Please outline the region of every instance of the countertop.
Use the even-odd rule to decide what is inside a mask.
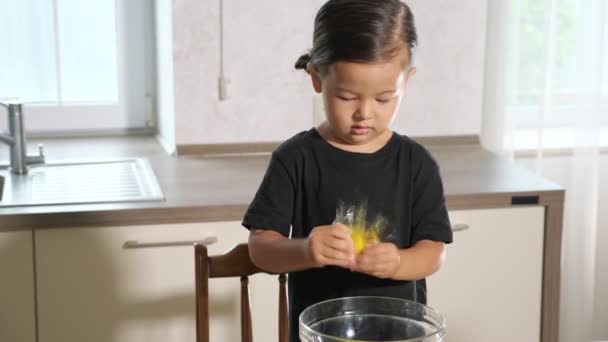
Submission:
[[[166,153],[154,137],[144,136],[123,137],[59,138],[29,141],[31,152],[38,141],[44,143],[48,162],[76,159],[89,160],[134,157],[144,157],[150,162],[166,199],[161,202],[155,202],[15,207],[0,208],[0,231],[41,228],[85,226],[119,226],[126,225],[240,220],[259,185],[269,160],[270,154],[201,156],[172,156]],[[505,159],[500,158],[476,145],[446,146],[427,146],[440,165],[447,202],[448,209],[473,209],[512,206],[513,196],[533,196],[523,198],[523,205],[537,196],[539,204],[563,203],[564,189]],[[0,164],[7,164],[8,149],[2,148],[0,152]]]

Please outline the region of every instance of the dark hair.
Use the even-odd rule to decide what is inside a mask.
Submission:
[[[302,55],[295,64],[296,69],[306,69],[307,64],[312,63],[321,73],[325,72],[328,66],[338,61],[371,62],[386,60],[398,54],[404,46],[407,50],[407,63],[411,63],[417,42],[417,35],[413,15],[409,7],[400,0],[330,0],[321,7],[315,18],[313,41],[313,46],[309,53]]]

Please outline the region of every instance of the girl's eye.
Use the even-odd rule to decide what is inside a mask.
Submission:
[[[337,96],[340,100],[347,101],[351,101],[356,99],[357,98],[352,98],[341,96]]]
[[[390,102],[391,99],[377,99],[377,102],[382,103],[386,103]]]

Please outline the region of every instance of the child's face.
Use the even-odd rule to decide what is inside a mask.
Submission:
[[[398,110],[409,78],[416,73],[413,67],[404,73],[403,56],[398,56],[390,60],[376,63],[337,62],[329,67],[326,74],[321,76],[313,68],[309,68],[316,92],[323,93],[327,120],[333,134],[346,144],[361,145],[374,142],[375,139],[386,133]]]

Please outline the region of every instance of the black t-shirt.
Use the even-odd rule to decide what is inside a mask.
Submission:
[[[358,153],[342,150],[325,141],[314,128],[298,134],[282,144],[274,151],[265,176],[243,220],[243,226],[247,228],[274,230],[287,237],[304,239],[316,226],[333,224],[336,214],[336,209],[340,202],[357,204],[366,203],[368,217],[381,214],[387,221],[385,239],[396,244],[401,249],[412,247],[417,241],[426,240],[452,242],[452,232],[445,204],[445,199],[438,165],[426,149],[409,138],[394,133],[385,146],[373,153]],[[337,267],[329,266],[290,273],[288,278],[291,340],[298,341],[298,318],[302,310],[315,303],[332,298],[369,295],[400,298],[426,303],[426,281],[401,281],[379,278]]]

